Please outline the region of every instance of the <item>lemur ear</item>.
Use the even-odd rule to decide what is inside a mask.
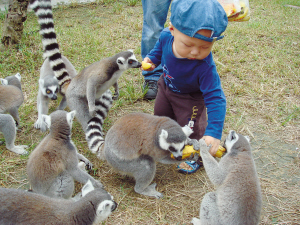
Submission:
[[[122,57],[119,57],[117,60],[117,64],[123,65],[125,61],[126,60]]]
[[[168,132],[166,130],[162,129],[160,137],[166,139],[167,139],[168,135]]]
[[[82,198],[83,197],[88,193],[94,190],[95,189],[93,185],[89,179],[86,184],[82,187],[82,192],[81,190],[82,194]]]
[[[16,73],[18,74],[15,74],[15,77],[20,81],[21,81],[21,77],[20,73]]]
[[[166,140],[168,136],[168,132],[166,130],[162,129],[161,134],[159,136],[159,144],[162,149],[167,150],[169,147],[169,145]]]
[[[42,87],[43,87],[44,83],[44,79],[39,79],[39,86]]]
[[[6,79],[2,79],[1,77],[1,84],[4,85],[8,85],[8,81]]]
[[[72,111],[66,114],[68,115],[65,117],[67,117],[67,121],[70,126],[71,126],[74,118],[76,114],[76,110],[74,110]]]
[[[67,112],[67,117],[68,121],[72,122],[76,114],[76,110],[74,110],[72,111],[68,113]]]
[[[249,143],[250,143],[250,137],[248,136],[244,136]]]
[[[187,137],[189,137],[193,132],[193,131],[189,126],[185,125],[186,126],[182,127],[182,131],[184,132]]]
[[[129,49],[127,50],[133,53],[133,49]]]
[[[47,128],[50,129],[51,123],[51,117],[47,115],[42,115],[42,119],[44,123],[45,123]]]

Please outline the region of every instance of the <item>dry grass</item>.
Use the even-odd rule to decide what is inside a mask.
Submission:
[[[251,21],[242,23],[230,23],[223,39],[214,45],[214,55],[227,99],[227,113],[223,139],[231,128],[251,137],[253,150],[263,194],[263,205],[261,224],[300,224],[299,198],[300,188],[300,159],[299,145],[300,83],[300,22],[299,17],[300,9],[283,6],[287,4],[300,6],[295,0],[285,1],[254,0],[250,2],[251,8]],[[199,206],[204,194],[214,189],[204,170],[188,176],[177,173],[174,166],[158,164],[155,180],[158,186],[158,190],[164,193],[164,198],[158,200],[136,194],[133,190],[134,180],[114,173],[106,163],[99,160],[89,152],[82,129],[75,120],[72,138],[81,153],[91,160],[94,165],[93,176],[101,181],[119,204],[118,208],[104,224],[189,224],[192,218],[199,216]],[[54,11],[55,25],[61,50],[70,60],[78,71],[100,59],[130,48],[134,50],[140,60],[140,44],[142,24],[142,8],[140,2],[134,6],[129,6],[130,1],[103,1],[96,4],[81,5],[73,4],[69,7],[60,7]],[[18,50],[14,49],[0,53],[0,78],[18,72],[22,73],[22,82],[25,101],[20,109],[21,123],[22,127],[18,133],[16,144],[28,144],[31,152],[45,135],[32,127],[37,118],[36,101],[38,86],[39,69],[42,64],[42,48],[36,18],[31,12],[25,24],[24,38]],[[153,113],[154,102],[143,101],[141,89],[143,79],[139,70],[130,70],[121,79],[121,98],[115,102],[105,125],[105,131],[121,116],[134,111]],[[28,188],[26,173],[27,156],[18,156],[6,150],[4,145],[0,145],[0,181],[1,187]],[[57,103],[51,102],[51,112],[55,109]],[[79,190],[81,186],[78,184],[75,189]],[[5,141],[1,133],[0,138]]]

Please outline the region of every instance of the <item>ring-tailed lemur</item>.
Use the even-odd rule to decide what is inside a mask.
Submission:
[[[59,46],[56,38],[56,34],[54,28],[53,16],[52,9],[51,0],[30,0],[30,6],[38,17],[38,21],[40,25],[40,33],[42,37],[42,42],[44,50],[44,59],[49,58],[50,65],[58,81],[60,88],[60,93],[65,94],[68,86],[70,82],[71,78],[67,70],[61,54],[59,50]]]
[[[86,135],[86,138],[90,149],[94,154],[103,142],[102,127],[104,120],[112,104],[112,100],[119,97],[118,79],[125,70],[132,68],[139,68],[142,64],[137,61],[135,56],[131,49],[117,54],[112,57],[106,58],[92,64],[84,69],[75,77],[72,80],[67,91],[66,96],[68,107],[72,110],[76,110],[76,117],[80,123]],[[110,86],[114,86],[115,90],[114,96],[112,98],[112,94],[109,90]]]
[[[42,119],[42,115],[47,115],[48,113],[48,107],[50,99],[52,100],[56,100],[59,93],[59,86],[58,81],[50,65],[50,61],[49,58],[46,58],[40,70],[39,89],[37,98],[37,102],[38,118],[34,125],[35,129],[39,129],[43,132],[45,132],[47,128],[46,129],[46,124],[44,124]],[[65,63],[66,67],[67,70],[71,78],[75,77],[77,73],[74,67],[68,59],[64,56],[62,56],[63,62]],[[59,110],[64,110],[67,104],[65,95],[62,95],[62,99],[58,107]]]
[[[101,147],[98,157],[101,159],[105,159],[112,167],[121,172],[134,177],[136,182],[134,189],[137,193],[158,198],[163,197],[163,194],[155,190],[156,183],[150,184],[154,178],[156,171],[156,162],[167,164],[181,163],[182,157],[182,150],[189,140],[188,138],[192,131],[188,126],[182,127],[175,121],[167,117],[161,117],[143,113],[131,113],[120,118],[108,131],[105,138],[104,147]],[[175,159],[171,159],[171,153],[174,155]]]
[[[67,105],[72,110],[76,110],[76,117],[81,124],[85,133],[89,121],[96,115],[96,111],[95,104],[97,99],[100,99],[101,95],[112,86],[116,89],[113,98],[114,100],[118,98],[119,94],[118,83],[118,79],[122,74],[126,70],[132,68],[141,68],[141,63],[136,60],[134,53],[130,50],[121,52],[112,57],[106,58],[94,63],[87,67],[82,70],[77,76],[73,78],[66,93]]]
[[[0,92],[0,113],[7,113],[11,114],[15,121],[17,126],[19,125],[20,120],[18,110],[24,100],[24,98],[21,86],[21,76],[18,72],[17,74],[1,79]]]
[[[20,224],[33,225],[39,224],[48,225],[54,224],[73,225],[86,225],[99,224],[107,218],[117,207],[117,203],[113,199],[113,198],[108,192],[101,188],[94,188],[91,182],[89,180],[83,187],[81,192],[83,197],[76,202],[72,199],[58,199],[18,189],[0,188],[0,224],[7,224],[22,225]]]
[[[84,171],[78,166],[78,160],[84,161],[86,165],[91,167],[91,162],[82,155],[78,153],[76,148],[71,139],[71,134],[72,122],[76,113],[73,111],[68,113],[61,110],[57,110],[49,115],[43,115],[44,122],[48,125],[50,132],[31,153],[28,160],[27,169],[28,179],[33,191],[37,193],[46,195],[50,197],[65,198],[69,198],[72,196],[74,189],[74,180],[75,180],[81,183],[86,183],[90,179],[94,187],[104,187],[101,183]]]
[[[192,223],[195,225],[220,225],[218,224],[235,225],[239,224],[248,225],[255,225],[259,224],[261,209],[262,205],[261,192],[259,181],[251,151],[250,144],[248,138],[236,133],[237,132],[231,130],[225,141],[225,145],[227,152],[221,159],[219,162],[209,153],[210,146],[207,146],[203,139],[200,140],[200,152],[206,172],[211,182],[219,188],[216,191],[205,194],[200,207],[200,220],[196,218],[193,218]]]

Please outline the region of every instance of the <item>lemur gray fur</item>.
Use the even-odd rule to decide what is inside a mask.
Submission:
[[[137,193],[153,197],[159,198],[163,197],[163,194],[155,190],[156,183],[150,184],[154,178],[156,170],[156,162],[167,164],[180,163],[182,158],[182,150],[189,140],[189,135],[193,132],[188,126],[182,127],[175,121],[167,117],[161,117],[143,113],[132,113],[122,117],[110,128],[105,137],[104,147],[101,147],[98,156],[101,159],[105,160],[115,169],[120,172],[134,177],[136,182],[134,189]],[[175,158],[175,159],[170,158],[172,152]]]
[[[227,154],[224,155],[218,163],[214,157],[212,157],[209,152],[210,146],[207,146],[204,140],[200,139],[200,152],[206,172],[211,182],[218,187],[216,191],[205,194],[200,207],[200,220],[196,218],[193,218],[192,223],[196,225],[254,225],[259,224],[261,209],[262,205],[261,192],[259,181],[251,151],[249,140],[249,138],[236,133],[237,132],[231,130],[225,141],[225,146],[227,150]]]
[[[25,145],[23,145],[15,146],[14,144],[16,136],[16,125],[14,120],[12,116],[8,114],[0,114],[0,132],[2,132],[4,136],[6,145],[6,148],[15,153],[23,155],[29,154],[28,153],[25,149],[29,146]]]
[[[1,79],[0,92],[0,113],[7,113],[11,114],[15,121],[17,126],[19,125],[20,120],[18,110],[24,100],[24,98],[21,86],[21,76],[18,72],[17,74]]]
[[[19,225],[23,224],[30,225],[50,225],[54,224],[59,225],[94,225],[99,224],[107,218],[117,207],[117,203],[113,201],[113,197],[102,188],[94,188],[91,182],[89,181],[82,187],[82,198],[75,202],[71,200],[51,198],[50,197],[18,189],[0,188],[0,225],[6,225],[10,224]]]
[[[39,89],[37,98],[37,102],[38,118],[34,126],[37,129],[39,129],[43,132],[45,132],[47,128],[46,129],[46,124],[43,123],[42,116],[43,114],[46,115],[48,114],[48,107],[50,99],[52,100],[56,100],[58,94],[61,94],[57,78],[55,76],[54,72],[51,67],[49,58],[46,58],[40,70]],[[63,61],[69,74],[71,79],[75,77],[77,73],[74,67],[68,59],[64,56],[62,56]],[[67,104],[65,95],[62,95],[62,99],[58,107],[59,110],[64,110]]]
[[[131,49],[127,51],[121,52],[111,57],[103,59],[90,65],[82,70],[77,76],[72,79],[66,93],[67,103],[68,107],[72,110],[76,110],[76,117],[81,124],[85,133],[89,121],[96,116],[96,102],[102,95],[106,91],[112,86],[116,89],[113,98],[114,100],[118,98],[119,94],[118,79],[122,74],[126,70],[132,68],[141,68],[141,63],[137,61],[135,56]]]
[[[50,63],[50,67],[51,67],[58,81],[60,88],[60,93],[65,94],[68,86],[70,82],[71,78],[67,70],[66,66],[64,62],[61,54],[59,50],[59,46],[57,42],[56,35],[54,28],[53,14],[52,11],[51,0],[30,0],[30,6],[38,17],[38,21],[40,25],[40,33],[42,37],[42,42],[44,50],[44,59],[48,58]]]
[[[75,111],[67,112],[61,110],[57,110],[49,115],[43,115],[43,119],[49,128],[50,132],[31,153],[28,160],[27,167],[28,179],[33,192],[46,195],[50,197],[65,198],[69,198],[72,196],[74,189],[74,180],[75,180],[81,183],[85,183],[90,179],[94,187],[102,187],[103,185],[83,170],[78,167],[78,160],[84,161],[87,166],[92,167],[91,162],[82,155],[78,153],[76,148],[71,139],[71,132],[72,122],[75,115]]]

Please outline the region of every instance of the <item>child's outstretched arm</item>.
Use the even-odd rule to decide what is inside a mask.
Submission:
[[[211,145],[211,147],[209,151],[209,152],[212,156],[216,156],[215,155],[218,150],[220,144],[220,140],[215,138],[211,136],[203,136],[202,140],[203,139],[204,139],[207,146]]]

